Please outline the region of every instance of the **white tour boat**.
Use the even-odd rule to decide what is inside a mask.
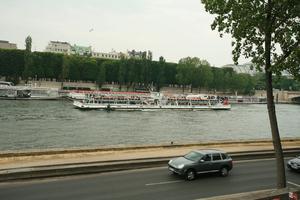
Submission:
[[[86,94],[86,98],[79,100],[75,100],[73,104],[75,108],[88,110],[91,109],[99,109],[111,111],[114,110],[131,110],[133,111],[138,110],[142,111],[165,110],[230,110],[231,106],[228,102],[228,98],[219,97],[212,95],[186,95],[166,96],[160,93],[146,93],[142,95],[134,93],[123,93],[119,92],[117,93],[108,93]]]

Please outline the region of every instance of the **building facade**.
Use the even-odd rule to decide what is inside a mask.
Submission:
[[[17,49],[17,45],[13,43],[9,43],[9,41],[1,40],[0,41],[0,49]]]
[[[70,55],[72,51],[71,45],[67,42],[54,41],[50,41],[47,46],[45,50],[47,52],[57,53],[61,53],[65,54]]]
[[[120,60],[121,58],[132,59],[147,59],[152,60],[152,52],[150,51],[139,51],[131,50],[133,51],[128,51],[125,53],[117,52],[114,50],[108,53],[101,52],[97,52],[93,51],[91,46],[81,46],[74,44],[73,46],[71,45],[67,42],[54,41],[50,41],[47,46],[45,50],[47,52],[57,53],[61,53],[69,55],[92,56],[90,57],[105,59]]]
[[[71,46],[71,54],[83,56],[91,56],[92,54],[92,48],[91,46],[85,47],[87,46],[81,46],[74,44],[75,45]]]
[[[256,74],[257,72],[258,74],[258,72],[255,67],[252,63],[244,63],[246,64],[239,65],[229,64],[221,67],[224,68],[231,68],[237,73],[241,73],[250,74],[252,76]]]
[[[115,51],[113,51],[109,53],[96,52],[92,52],[92,57],[106,59],[120,60],[122,56],[122,53],[119,53]]]

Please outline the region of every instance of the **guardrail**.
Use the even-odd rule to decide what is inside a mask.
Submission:
[[[71,164],[50,165],[34,167],[26,167],[22,168],[6,169],[0,170],[0,182],[16,180],[40,178],[53,177],[74,175],[83,174],[99,173],[116,171],[138,169],[165,166],[171,157],[160,157],[156,158],[137,159],[123,160],[116,160],[96,162],[77,163]],[[270,158],[274,158],[274,151],[270,150],[265,151],[258,151],[236,152],[229,152],[229,154],[233,159],[234,161],[243,160],[261,159]],[[291,157],[300,154],[300,148],[292,148],[290,149],[285,149],[283,152],[285,157]]]

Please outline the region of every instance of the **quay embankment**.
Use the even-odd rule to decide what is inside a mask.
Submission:
[[[228,152],[234,160],[258,159],[265,158],[274,158],[274,152],[271,140],[265,139],[263,140],[231,141],[216,141],[207,143],[187,144],[175,144],[151,146],[120,147],[108,148],[80,149],[51,150],[45,151],[17,152],[0,152],[0,181],[4,181],[22,179],[47,177],[104,172],[152,167],[165,166],[169,158],[183,155],[189,151],[195,149],[221,149]],[[286,138],[281,140],[285,156],[294,156],[300,154],[300,138]]]

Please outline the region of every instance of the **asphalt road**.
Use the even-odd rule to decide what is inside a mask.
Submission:
[[[271,189],[276,187],[275,164],[275,160],[261,160],[259,161],[252,161],[234,162],[234,167],[228,177],[220,177],[215,174],[207,175],[203,175],[194,181],[187,181],[177,176],[171,174],[166,167],[138,170],[127,171],[88,175],[66,177],[27,181],[6,183],[0,183],[0,200],[32,200],[53,199],[64,200],[68,199],[77,200],[88,199],[86,200],[103,199],[126,199],[130,200],[153,199],[173,199],[185,199],[183,200],[202,198],[235,193],[252,191],[266,189]],[[286,171],[288,186],[300,186],[300,173]]]

